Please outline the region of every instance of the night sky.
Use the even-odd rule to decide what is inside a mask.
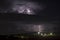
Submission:
[[[52,1],[52,0],[49,1],[49,0],[2,0],[0,1],[0,34],[21,33],[21,32],[38,32],[39,31],[39,28],[38,27],[40,25],[41,27],[40,27],[40,32],[56,32],[56,33],[60,33],[59,29],[60,30],[60,16],[59,16],[59,12],[58,11],[60,10],[58,8],[57,5],[59,5],[59,4],[57,4],[58,2],[57,0]],[[25,10],[26,7],[26,10],[30,8],[31,9],[31,13],[29,11],[26,11],[26,14],[25,11],[23,11],[23,10]],[[18,4],[18,6],[16,4]],[[23,8],[21,8],[22,6]],[[23,11],[23,13],[21,13]],[[29,3],[30,3],[30,6]],[[21,6],[21,5],[23,5]],[[18,8],[18,7],[20,7]],[[37,4],[36,4],[37,3]],[[27,6],[26,6],[27,5]],[[20,9],[19,8],[20,8]],[[22,9],[22,10],[21,10]],[[20,11],[19,10],[20,10]],[[33,14],[34,14],[34,15]]]

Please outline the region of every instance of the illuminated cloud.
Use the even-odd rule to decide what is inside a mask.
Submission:
[[[21,4],[16,4],[12,9],[14,10],[12,11],[17,11],[19,13],[28,14],[29,15],[34,14],[34,10],[33,12],[34,9],[29,5],[25,5],[27,4],[29,3],[27,3],[25,4],[23,4],[19,5]]]
[[[12,9],[13,11],[17,11],[19,15],[21,12],[22,14],[35,15],[36,13],[36,11],[44,9],[42,7],[42,5],[40,5],[36,2],[32,2],[24,1],[18,1],[14,2]]]
[[[6,1],[6,3],[5,3],[6,5],[4,5],[4,7],[2,6],[2,7],[0,7],[0,13],[7,13],[8,12],[8,13],[17,13],[17,14],[20,14],[21,13],[21,14],[35,15],[38,14],[37,12],[41,12],[41,10],[44,10],[45,5],[43,5],[42,3],[38,3],[39,2],[31,1],[31,0],[8,0],[8,1]],[[7,4],[8,4],[8,5]],[[6,5],[7,5],[7,6]]]

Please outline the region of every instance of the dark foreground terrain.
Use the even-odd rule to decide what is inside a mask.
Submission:
[[[6,35],[2,36],[0,34],[0,40],[6,40],[4,39],[9,40],[60,40],[60,36],[43,36],[45,37],[41,36],[32,36],[34,35],[30,36],[15,36],[11,35],[7,36]]]

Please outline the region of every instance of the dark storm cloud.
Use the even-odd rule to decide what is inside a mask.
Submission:
[[[5,12],[11,8],[11,3],[12,5],[13,0],[0,0],[0,13],[4,13]]]
[[[35,12],[41,11],[41,10],[44,10],[44,8],[46,8],[46,5],[44,3],[41,3],[41,2],[39,3],[35,1],[32,1],[32,0],[3,0],[3,1],[2,0],[0,4],[2,4],[0,5],[0,9],[1,11],[0,12],[7,12],[8,10],[9,12],[15,12],[15,11],[18,11],[19,13],[21,13],[21,11],[19,11],[24,9],[21,9],[21,5],[27,6],[26,7],[24,7],[25,8],[27,9],[29,7],[29,9],[31,9],[31,11],[28,10],[27,12],[27,14],[31,14],[32,13],[32,14],[35,14]],[[20,8],[16,9],[17,4],[22,4],[19,6]],[[31,12],[31,13],[28,12]],[[16,10],[14,11],[14,10]],[[23,7],[23,6],[22,6]],[[19,9],[19,10],[18,9]]]
[[[0,6],[3,10],[3,8],[6,9],[11,5],[11,1],[5,0],[1,0],[0,2]]]

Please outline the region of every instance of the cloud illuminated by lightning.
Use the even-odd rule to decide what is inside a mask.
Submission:
[[[43,8],[39,5],[37,4],[39,3],[33,2],[24,1],[20,2],[15,2],[13,5],[12,11],[13,9],[13,11],[17,11],[19,15],[21,12],[22,14],[35,15],[36,13],[35,14],[36,10],[40,10],[39,9],[41,10]]]
[[[41,3],[35,2],[30,1],[32,0],[26,1],[28,0],[9,0],[7,1],[11,4],[7,7],[9,8],[4,8],[6,9],[2,8],[4,9],[0,8],[0,13],[8,13],[6,12],[11,13],[15,13],[16,12],[18,14],[22,13],[23,14],[34,15],[39,14],[35,12],[39,12],[44,9],[45,6]]]

